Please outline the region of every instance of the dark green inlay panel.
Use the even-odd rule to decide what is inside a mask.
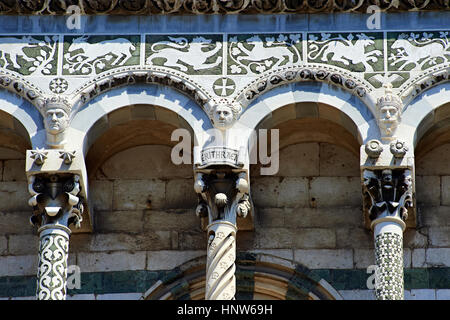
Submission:
[[[166,283],[176,279],[182,272],[177,268],[169,271],[148,271],[144,270],[136,271],[97,272],[81,274],[81,289],[68,289],[68,295],[91,293],[98,294],[112,293],[144,292],[153,285],[156,281],[161,280]],[[367,279],[371,274],[364,269],[319,269],[309,270],[298,265],[296,269],[296,275],[291,279],[286,298],[291,299],[306,299],[307,291],[314,288],[315,283],[323,279],[329,283],[337,290],[367,290]],[[405,269],[404,277],[405,283],[405,290],[418,289],[450,289],[450,268],[427,268]],[[36,291],[36,276],[12,276],[10,277],[0,277],[0,297],[15,297],[34,296]],[[239,300],[253,299],[254,281],[254,270],[251,265],[249,259],[246,266],[237,265],[236,279],[238,290],[236,297]],[[172,289],[180,299],[189,299],[188,294],[184,285]]]

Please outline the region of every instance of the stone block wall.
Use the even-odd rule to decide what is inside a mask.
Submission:
[[[167,272],[192,259],[206,255],[206,235],[194,213],[197,200],[192,188],[193,180],[191,165],[175,166],[170,162],[170,146],[139,146],[118,153],[106,161],[91,177],[90,184],[95,216],[95,233],[71,235],[69,265],[78,265],[82,273],[82,290],[69,290],[69,299],[136,299]],[[367,267],[374,264],[373,234],[363,226],[361,190],[358,156],[339,146],[318,142],[289,145],[280,151],[280,170],[275,176],[261,176],[254,173],[251,178],[251,190],[255,208],[255,231],[238,231],[237,242],[238,251],[279,257],[318,271],[346,299],[374,299],[373,291],[366,288]],[[450,171],[444,164],[449,144],[436,149],[417,161],[416,177],[419,226],[417,230],[408,229],[404,236],[405,299],[448,299],[448,280],[450,249],[449,230],[450,218],[448,204],[450,200],[446,185],[450,180]],[[10,156],[1,160],[0,205],[0,289],[3,298],[27,298],[34,294],[37,264],[38,236],[28,221],[32,211],[27,203],[29,196],[25,177],[23,155]]]

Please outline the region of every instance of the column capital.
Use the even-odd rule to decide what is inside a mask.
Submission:
[[[77,227],[73,232],[84,232],[92,230],[92,218],[87,204],[88,196],[88,187],[86,170],[84,160],[82,153],[73,150],[55,149],[38,149],[36,150],[27,150],[26,163],[26,173],[29,185],[28,189],[32,197],[29,200],[29,205],[33,207],[32,223],[39,226],[42,226],[48,223],[68,227],[73,223]],[[81,219],[84,215],[85,219]]]
[[[194,190],[198,195],[199,201],[196,210],[197,217],[203,218],[208,226],[218,220],[227,222],[237,226],[237,218],[245,219],[252,214],[252,205],[249,192],[250,188],[247,173],[245,172],[236,172],[226,167],[212,170],[208,172],[197,172],[195,177]]]
[[[80,194],[80,176],[71,174],[47,174],[33,175],[29,177],[29,191],[32,196],[28,201],[29,205],[33,207],[33,214],[30,220],[32,224],[38,226],[40,232],[50,228],[56,229],[60,229],[70,234],[69,225],[74,224],[77,228],[81,228],[82,216],[84,208],[83,204],[83,200]]]
[[[364,169],[362,173],[362,182],[364,198],[364,206],[366,210],[366,216],[369,221],[371,230],[378,224],[384,222],[396,223],[404,230],[406,227],[406,222],[410,214],[414,212],[414,191],[413,170],[402,168],[384,168],[382,169]]]

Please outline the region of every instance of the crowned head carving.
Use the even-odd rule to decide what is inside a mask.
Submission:
[[[64,131],[68,127],[69,123],[69,115],[71,110],[70,106],[66,100],[60,97],[56,97],[47,98],[44,105],[45,119],[45,125],[48,132],[52,134],[58,134]]]
[[[43,110],[45,127],[47,132],[47,143],[52,147],[59,147],[63,144],[64,140],[64,133],[69,125],[70,118],[71,108],[67,100],[63,98],[58,96],[54,96],[46,99],[43,105]]]
[[[378,111],[378,120],[381,131],[383,137],[393,137],[399,123],[402,109],[402,101],[397,96],[392,93],[392,84],[388,83],[384,85],[385,91],[385,95],[378,99],[377,103]]]
[[[212,107],[209,113],[212,122],[215,128],[222,130],[230,129],[238,118],[241,111],[241,107],[238,103],[233,104],[226,101],[221,101]]]

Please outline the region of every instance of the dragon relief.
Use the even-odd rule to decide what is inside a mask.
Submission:
[[[272,70],[282,66],[289,66],[302,63],[301,46],[301,34],[281,34],[269,35],[265,34],[263,35],[234,35],[229,37],[228,44],[228,53],[229,57],[228,74],[259,74],[268,70]]]
[[[368,35],[364,33],[354,35],[350,33],[345,38],[343,34],[320,33],[320,41],[318,35],[314,34],[309,34],[308,49],[308,62],[336,64],[334,65],[355,71],[371,72],[382,70],[383,66],[379,63],[382,59],[383,54],[382,49],[378,48],[375,35]]]
[[[388,59],[389,63],[389,70],[404,71],[421,71],[436,65],[444,63],[449,61],[450,53],[450,45],[449,32],[440,31],[439,33],[435,32],[424,32],[421,34],[413,32],[409,34],[403,33],[398,34],[397,39],[390,43],[390,54]],[[389,38],[395,38],[395,34],[388,34]]]
[[[220,74],[222,69],[222,37],[212,36],[209,38],[202,36],[182,36],[178,37],[164,36],[162,40],[161,37],[147,37],[147,53],[146,64],[151,65],[162,66],[170,68],[186,73],[216,74]],[[219,68],[219,70],[214,69]]]

